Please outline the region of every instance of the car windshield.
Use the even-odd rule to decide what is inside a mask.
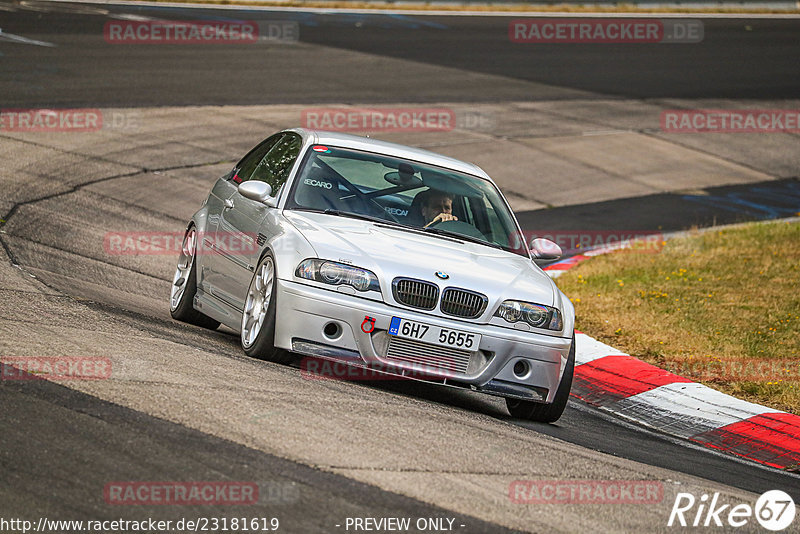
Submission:
[[[494,185],[485,179],[448,169],[385,155],[342,148],[316,145],[312,147],[295,182],[286,205],[287,209],[325,212],[336,215],[351,216],[463,239],[528,256],[528,252],[511,213]]]

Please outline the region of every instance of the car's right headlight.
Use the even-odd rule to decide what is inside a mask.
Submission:
[[[377,277],[372,271],[337,262],[321,259],[311,258],[302,261],[298,266],[295,273],[297,277],[333,285],[349,285],[362,292],[371,291],[380,292],[380,285]]]
[[[509,323],[514,323],[523,321],[535,328],[541,328],[558,331],[562,329],[562,324],[561,315],[558,309],[543,305],[513,300],[505,300],[498,308],[494,315],[502,318]]]

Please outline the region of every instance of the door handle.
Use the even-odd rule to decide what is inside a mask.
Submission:
[[[230,209],[234,208],[234,203],[232,199],[225,199],[224,202],[225,209]]]

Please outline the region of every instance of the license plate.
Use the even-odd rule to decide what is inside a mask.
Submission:
[[[477,350],[480,344],[481,335],[422,323],[405,319],[398,317],[393,317],[390,324],[389,334],[399,337],[411,339],[432,344],[445,346],[462,350],[471,351]]]

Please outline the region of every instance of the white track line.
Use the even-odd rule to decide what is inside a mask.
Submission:
[[[56,47],[56,45],[52,43],[41,41],[35,40],[12,34],[4,32],[0,28],[0,40],[2,40],[24,44],[28,44],[40,46],[51,47]]]

